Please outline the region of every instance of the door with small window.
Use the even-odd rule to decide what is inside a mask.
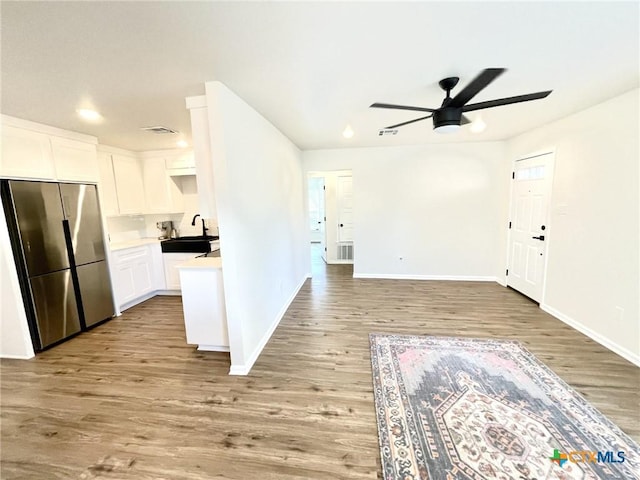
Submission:
[[[549,205],[553,168],[553,154],[549,153],[516,161],[512,177],[511,209],[510,214],[509,256],[507,274],[507,285],[522,293],[537,302],[542,302],[545,273],[547,248],[549,237]]]

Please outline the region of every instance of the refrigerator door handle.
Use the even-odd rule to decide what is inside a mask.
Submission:
[[[71,278],[78,308],[79,319],[82,331],[86,329],[84,310],[76,264],[70,227],[70,222],[65,218],[62,222],[69,260],[70,266]]]
[[[71,267],[75,267],[75,261],[71,236],[69,221],[66,218],[62,220],[62,224],[64,235],[65,241],[67,246],[67,250],[69,262]]]

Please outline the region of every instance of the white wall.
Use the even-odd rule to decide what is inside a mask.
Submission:
[[[306,180],[302,173],[301,154],[298,148],[265,119],[220,82],[207,82],[206,89],[209,117],[216,200],[220,234],[224,285],[232,366],[231,374],[247,374],[253,364],[308,274],[310,266],[306,261],[308,246],[308,232],[303,191]]]
[[[13,257],[4,210],[0,207],[0,357],[7,358],[33,358],[34,353],[30,336],[23,302],[21,296],[17,273]]]
[[[351,169],[353,174],[354,230],[354,276],[386,278],[429,278],[483,280],[495,280],[504,274],[503,250],[506,227],[503,221],[508,195],[509,170],[502,142],[477,143],[304,151],[304,172]]]
[[[632,91],[556,122],[517,137],[508,142],[510,160],[555,147],[555,168],[550,214],[547,279],[542,307],[622,355],[640,365],[640,264],[639,131],[639,89]]]

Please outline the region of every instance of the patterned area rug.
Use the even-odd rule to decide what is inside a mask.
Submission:
[[[493,479],[503,480],[592,479],[640,479],[640,447],[517,342],[438,337],[401,336],[371,334],[370,338],[375,400],[384,479],[412,480]]]

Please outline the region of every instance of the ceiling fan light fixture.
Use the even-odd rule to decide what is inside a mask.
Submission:
[[[458,108],[447,108],[445,107],[433,113],[433,122],[434,130],[438,133],[453,133],[459,130],[461,124],[462,110]]]
[[[460,128],[460,125],[452,124],[448,124],[450,125],[439,125],[441,126],[434,127],[434,131],[441,134],[448,134],[457,132]]]
[[[459,81],[459,77],[448,77],[439,82],[440,87],[447,93],[439,108],[433,108],[405,105],[400,105],[374,102],[370,107],[424,112],[429,112],[430,114],[394,125],[386,128],[393,129],[431,118],[433,122],[433,129],[440,133],[451,133],[459,130],[460,126],[473,123],[471,130],[475,133],[483,131],[486,125],[481,119],[471,122],[463,113],[546,98],[553,91],[550,90],[474,103],[468,103],[499,76],[507,70],[503,68],[486,68],[452,98],[450,93]]]

